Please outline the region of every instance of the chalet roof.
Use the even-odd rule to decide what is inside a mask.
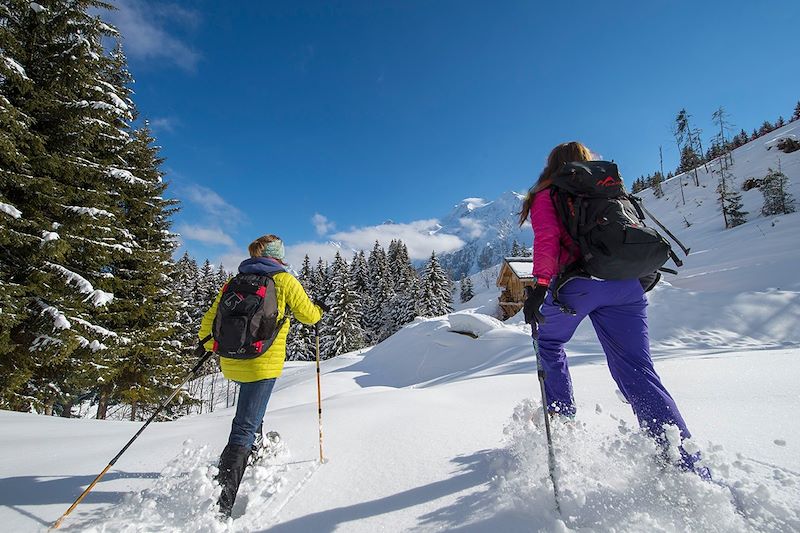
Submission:
[[[532,268],[533,261],[531,257],[506,257],[504,259],[517,277],[522,280],[533,279]]]

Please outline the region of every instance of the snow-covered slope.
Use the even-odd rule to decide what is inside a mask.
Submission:
[[[527,327],[504,324],[464,311],[448,317],[416,321],[368,353],[346,355],[323,363],[324,416],[326,465],[318,465],[314,365],[293,362],[280,382],[268,411],[267,424],[284,435],[285,453],[248,473],[231,524],[217,524],[211,511],[218,490],[212,482],[215,458],[225,442],[233,409],[151,426],[67,522],[67,529],[94,531],[407,531],[411,530],[528,531],[535,530],[660,531],[791,531],[800,527],[800,428],[791,421],[800,403],[794,391],[800,363],[795,349],[733,350],[723,354],[684,347],[656,364],[679,403],[718,480],[731,484],[747,519],[736,513],[728,490],[654,463],[652,443],[638,434],[630,408],[619,401],[595,343],[574,343],[571,359],[579,414],[577,424],[554,428],[567,525],[555,511],[547,477],[544,437],[536,412],[537,385]],[[8,531],[36,531],[53,521],[139,426],[131,423],[75,420],[2,412],[0,444],[0,518]]]

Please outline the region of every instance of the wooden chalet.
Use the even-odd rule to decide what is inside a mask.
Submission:
[[[534,285],[535,281],[532,274],[533,261],[531,257],[506,257],[502,264],[496,285],[503,289],[499,297],[499,304],[503,313],[503,321],[516,314],[523,307],[525,296],[524,287]]]

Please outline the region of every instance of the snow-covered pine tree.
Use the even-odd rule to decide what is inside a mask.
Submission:
[[[332,305],[336,297],[335,293],[339,277],[342,272],[347,272],[347,267],[346,263],[337,250],[333,261],[327,268],[326,276],[329,281],[329,289],[325,294],[326,303],[333,309]],[[334,322],[337,319],[333,316],[333,312],[329,312],[324,314],[319,326],[321,338],[320,341],[320,347],[323,358],[327,358],[332,345],[334,336],[333,333],[335,329]]]
[[[209,260],[205,259],[202,266],[198,272],[196,293],[198,300],[198,304],[203,313],[210,308],[221,286],[219,287],[215,269]]]
[[[767,120],[765,120],[762,124],[760,128],[758,130],[758,135],[759,137],[767,134],[774,130],[776,128]]]
[[[422,278],[419,303],[422,316],[439,316],[452,312],[452,298],[451,283],[447,274],[441,266],[433,251],[431,257],[424,270]]]
[[[656,198],[660,198],[664,196],[664,192],[662,187],[662,183],[664,180],[662,174],[657,170],[653,175],[651,179],[651,187],[653,190],[653,194]]]
[[[460,283],[460,299],[462,303],[465,303],[472,299],[474,296],[473,286],[470,277],[462,276]]]
[[[198,266],[196,260],[190,256],[187,251],[180,258],[175,264],[174,288],[178,298],[178,307],[177,312],[178,316],[176,330],[173,337],[179,344],[183,358],[190,357],[197,342],[197,334],[203,311],[196,303],[194,290],[197,285],[198,275]]]
[[[30,197],[24,185],[30,173],[29,157],[33,155],[28,147],[42,146],[42,139],[30,130],[31,118],[17,107],[23,95],[31,90],[32,83],[21,63],[25,57],[20,24],[24,23],[20,1],[19,6],[9,6],[0,11],[0,376],[0,408],[27,408],[27,402],[19,393],[28,377],[32,362],[31,354],[15,344],[22,326],[36,310],[30,308],[23,276],[27,268],[25,263],[29,249],[38,247],[40,240],[39,225],[29,220],[26,199]],[[25,208],[24,212],[15,203]]]
[[[800,120],[800,101],[798,101],[794,109],[791,119],[791,121]]]
[[[324,299],[330,291],[330,282],[328,274],[328,265],[320,257],[313,272],[309,294],[312,298],[319,299]]]
[[[220,264],[215,274],[216,279],[215,280],[218,291],[233,275],[225,269],[224,265]]]
[[[369,276],[369,271],[365,254],[363,250],[355,254],[351,263],[350,270],[351,281],[353,288],[360,297],[362,311],[360,324],[364,335],[365,343],[368,338],[366,319],[367,314],[366,311],[371,306],[371,284]]]
[[[312,325],[304,325],[292,316],[290,328],[290,334],[287,340],[287,357],[291,360],[313,360],[315,357],[315,327]],[[305,289],[307,294],[311,295],[310,286],[312,282],[314,274],[314,270],[311,265],[308,255],[305,255],[301,268],[298,274],[298,280]]]
[[[395,257],[397,277],[394,289],[394,294],[389,305],[389,314],[391,319],[385,323],[382,337],[388,337],[413,320],[418,316],[417,307],[417,302],[419,290],[419,278],[411,262],[406,245],[398,239],[396,257]]]
[[[778,214],[786,214],[795,212],[795,201],[792,195],[788,192],[787,187],[789,181],[787,176],[780,169],[776,170],[769,168],[767,174],[761,181],[760,189],[764,197],[764,201],[761,211],[763,216],[770,216]]]
[[[387,250],[386,256],[390,277],[390,282],[392,286],[396,285],[399,278],[399,272],[400,268],[398,262],[399,244],[397,239],[392,239]]]
[[[29,1],[7,1],[0,12],[4,57],[12,53],[13,64],[7,63],[18,73],[2,80],[3,107],[23,114],[30,137],[19,152],[28,160],[23,172],[3,173],[2,200],[25,214],[13,224],[14,238],[26,246],[6,247],[15,261],[27,266],[8,279],[17,289],[18,309],[25,307],[25,316],[15,323],[10,338],[14,353],[7,381],[17,384],[13,390],[3,389],[2,406],[66,414],[77,397],[96,387],[106,369],[98,361],[113,361],[123,337],[109,328],[109,304],[116,286],[113,269],[114,262],[134,251],[128,230],[118,222],[126,219],[119,201],[120,189],[129,177],[117,167],[130,139],[131,108],[125,73],[121,69],[119,58],[105,51],[102,40],[116,38],[116,30],[87,12],[105,5],[91,0],[52,0],[45,9],[33,9]],[[21,90],[21,77],[31,81],[26,90]]]
[[[363,319],[366,326],[367,341],[372,345],[384,340],[386,331],[390,329],[386,327],[387,322],[391,320],[389,304],[394,294],[393,286],[391,284],[391,274],[388,264],[386,253],[377,240],[367,261],[370,283],[369,307],[364,310],[367,316]]]
[[[735,227],[744,223],[747,221],[746,216],[748,212],[743,210],[743,205],[741,195],[738,191],[730,190],[726,198],[727,217],[730,227]]]
[[[717,188],[717,200],[720,205],[726,229],[738,226],[746,222],[746,218],[747,212],[742,210],[743,205],[741,199],[741,195],[735,189],[731,178],[726,168],[721,165],[718,172],[720,176]]]
[[[687,144],[682,148],[679,165],[676,171],[678,174],[686,172],[687,173],[692,171],[699,167],[701,163],[700,157],[698,156],[696,152],[691,146]],[[696,178],[696,183],[699,183]]]
[[[683,107],[676,116],[675,123],[675,131],[679,146],[681,142],[685,142],[681,151],[681,155],[678,173],[694,170],[694,175],[695,185],[699,187],[699,180],[697,168],[702,162],[696,148],[695,130],[691,128],[690,120],[691,116]],[[700,149],[700,154],[702,154],[702,149]]]
[[[330,312],[326,314],[321,329],[321,355],[326,359],[364,347],[363,334],[360,324],[361,307],[359,298],[350,281],[350,272],[347,264],[337,251],[331,270],[331,276],[333,289],[329,297]]]

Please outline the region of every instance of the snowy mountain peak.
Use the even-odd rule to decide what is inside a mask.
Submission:
[[[466,208],[468,211],[472,211],[478,208],[483,207],[489,203],[491,203],[482,198],[464,198],[460,203],[455,206],[457,207],[462,206]]]

